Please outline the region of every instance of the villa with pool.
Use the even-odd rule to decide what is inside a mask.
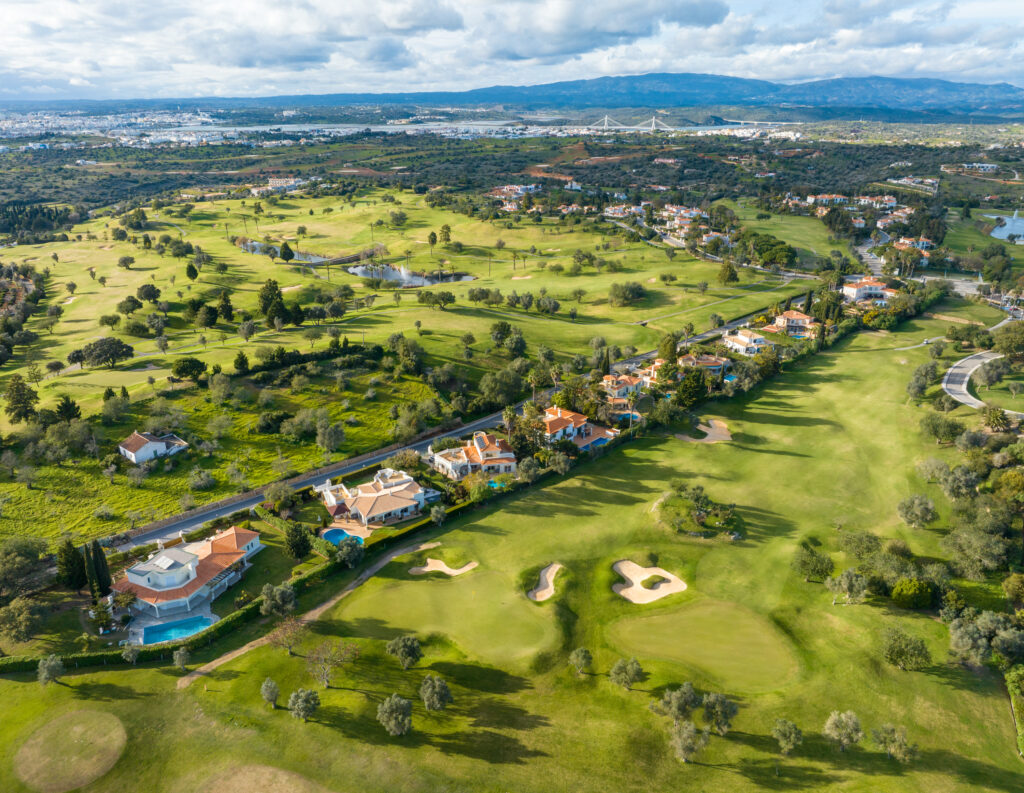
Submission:
[[[204,541],[163,546],[145,561],[133,565],[112,587],[115,593],[133,593],[137,599],[133,607],[137,614],[143,643],[152,643],[148,635],[152,631],[155,635],[168,618],[185,618],[194,632],[212,623],[213,618],[209,611],[210,603],[241,578],[250,565],[250,558],[264,548],[257,532],[237,527],[231,527]],[[205,617],[206,623],[193,625],[193,617]],[[180,638],[180,634],[169,638]]]

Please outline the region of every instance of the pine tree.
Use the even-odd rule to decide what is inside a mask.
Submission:
[[[106,557],[105,553],[96,539],[92,544],[92,556],[96,574],[97,587],[101,597],[108,596],[111,590],[112,579]]]
[[[85,560],[82,554],[73,544],[70,538],[66,538],[58,550],[57,559],[57,577],[59,582],[70,589],[80,591],[88,582],[86,573]]]

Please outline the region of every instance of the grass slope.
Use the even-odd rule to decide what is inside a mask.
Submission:
[[[917,432],[918,409],[907,403],[902,386],[929,351],[897,349],[940,329],[944,322],[911,321],[898,332],[860,335],[792,370],[761,390],[708,411],[729,424],[735,441],[707,447],[657,435],[631,444],[551,485],[512,496],[421,537],[441,540],[444,558],[477,560],[481,567],[456,580],[411,580],[410,558],[397,560],[327,614],[295,657],[265,646],[224,665],[205,683],[178,693],[166,666],[71,675],[66,686],[39,687],[29,674],[0,681],[7,714],[0,724],[0,777],[9,778],[13,754],[43,717],[56,718],[89,702],[122,718],[130,737],[126,756],[90,789],[98,793],[132,786],[157,793],[204,789],[240,768],[265,764],[334,790],[606,791],[636,786],[717,791],[793,790],[902,791],[1018,790],[1021,775],[1004,693],[995,675],[946,665],[947,628],[926,616],[894,609],[886,602],[834,607],[824,586],[802,581],[788,566],[797,543],[806,539],[834,555],[839,570],[852,563],[838,552],[838,530],[861,529],[906,540],[916,555],[937,555],[941,528],[914,532],[898,522],[894,504],[911,492],[937,493],[917,478],[912,463],[925,456],[954,454],[924,441]],[[647,708],[665,688],[690,679],[700,689],[724,690],[741,704],[732,734],[714,739],[698,763],[683,766],[670,756],[665,720]],[[675,477],[704,485],[716,502],[736,502],[747,536],[738,542],[679,537],[657,526],[650,509]],[[319,641],[335,636],[358,643],[363,655],[320,694],[324,706],[308,725],[260,702],[258,685],[270,675],[285,693],[312,685],[302,658]],[[922,752],[914,765],[900,767],[868,743],[841,755],[819,733],[831,709],[854,709],[867,729],[889,722],[904,724]],[[416,701],[412,735],[390,739],[374,719],[378,702],[394,691],[412,699],[427,671],[448,679],[456,701],[443,715],[427,714]],[[664,566],[688,581],[688,591],[647,606],[633,606],[611,592],[613,561],[623,558]],[[881,632],[894,623],[927,641],[936,663],[924,672],[903,673],[878,660]],[[551,602],[527,603],[520,581],[554,558],[566,565]],[[408,673],[383,654],[383,639],[410,630],[424,639],[425,659]],[[781,716],[800,724],[806,743],[776,772],[771,726]],[[632,692],[617,689],[604,677],[613,662],[627,653],[638,655],[648,676]],[[595,672],[577,680],[561,653],[581,644],[595,652]],[[993,584],[981,584],[978,596],[992,595]]]

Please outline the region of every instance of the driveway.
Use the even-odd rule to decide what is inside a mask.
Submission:
[[[970,378],[974,371],[989,361],[1003,357],[1002,354],[991,351],[983,351],[962,359],[949,368],[944,377],[942,383],[943,390],[959,402],[974,409],[982,409],[986,404],[969,393],[969,386]]]

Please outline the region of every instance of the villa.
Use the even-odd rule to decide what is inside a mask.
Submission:
[[[844,283],[842,290],[845,299],[855,302],[866,299],[880,298],[885,299],[891,298],[897,294],[897,290],[886,287],[882,281],[870,278],[865,278],[855,282]]]
[[[688,353],[679,357],[677,363],[682,368],[691,367],[706,370],[717,376],[722,374],[727,368],[731,367],[732,363],[728,358],[720,356],[704,354],[696,355]]]
[[[787,310],[775,317],[774,326],[777,330],[789,333],[795,332],[799,333],[809,331],[815,324],[814,318],[801,312],[793,310]]]
[[[775,347],[774,343],[770,342],[762,335],[748,328],[741,328],[734,333],[723,337],[722,341],[731,351],[744,356],[751,357],[763,351]]]
[[[617,374],[611,374],[603,376],[601,385],[604,390],[611,399],[626,399],[632,394],[639,394],[644,381],[639,377]]]
[[[514,474],[517,469],[517,460],[514,452],[506,440],[484,432],[479,431],[474,433],[472,439],[463,446],[435,452],[428,448],[428,455],[430,463],[434,469],[451,479],[458,481],[475,472],[481,471],[487,474]]]
[[[188,443],[176,435],[168,434],[159,437],[148,432],[140,433],[136,431],[118,446],[119,453],[137,465],[157,457],[173,455],[188,448]]]
[[[544,419],[546,441],[550,444],[563,440],[568,440],[574,443],[581,451],[585,451],[592,447],[603,445],[619,434],[619,430],[607,428],[592,424],[586,416],[573,411],[555,406],[546,408]]]
[[[649,388],[656,384],[660,368],[665,364],[665,360],[661,358],[656,358],[649,366],[637,369],[634,373],[634,377],[639,380],[643,388]]]
[[[264,548],[257,532],[232,526],[206,541],[163,547],[145,561],[129,567],[124,576],[112,585],[114,592],[133,593],[137,599],[134,607],[141,612],[157,617],[190,612],[207,605],[240,579],[249,565],[249,559]]]
[[[343,483],[333,484],[329,478],[323,485],[315,486],[314,491],[322,495],[327,510],[332,517],[357,521],[365,527],[372,523],[380,524],[402,520],[418,515],[427,503],[441,497],[437,491],[422,488],[407,472],[384,468],[377,472],[371,482],[358,485],[353,490]]]

